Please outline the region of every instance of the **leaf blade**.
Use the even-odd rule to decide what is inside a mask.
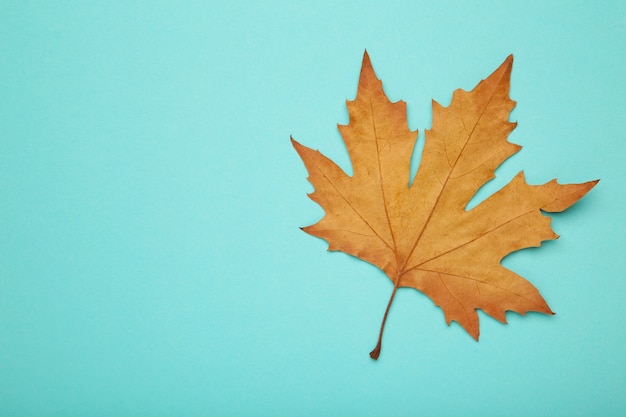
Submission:
[[[421,162],[411,187],[408,182],[411,156],[418,132],[409,130],[406,118],[406,104],[401,101],[392,103],[386,95],[365,51],[355,100],[346,102],[351,122],[339,129],[350,156],[354,174],[350,177],[325,156],[292,140],[293,145],[304,162],[315,191],[309,196],[325,210],[321,221],[302,229],[307,233],[325,239],[331,250],[343,251],[379,267],[395,285],[382,322],[377,346],[371,353],[372,358],[378,358],[384,328],[389,308],[399,287],[411,287],[424,293],[442,308],[447,324],[456,321],[477,341],[479,336],[478,309],[506,324],[506,311],[553,313],[537,289],[526,279],[502,266],[501,261],[508,254],[558,237],[550,225],[550,217],[542,213],[566,210],[593,188],[598,181],[575,184],[559,184],[554,180],[542,185],[528,185],[522,171],[504,187],[470,210],[466,210],[467,203],[483,185],[495,176],[495,170],[508,158],[520,150],[521,146],[508,142],[507,137],[517,124],[507,120],[516,103],[509,96],[513,55],[509,56],[492,74],[470,91],[456,90],[447,109],[433,101],[433,126],[426,133],[426,141]]]

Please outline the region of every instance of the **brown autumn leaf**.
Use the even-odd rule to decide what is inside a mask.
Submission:
[[[520,150],[521,146],[507,142],[507,136],[517,125],[507,120],[516,103],[508,97],[513,56],[509,56],[498,69],[469,92],[456,89],[449,107],[445,108],[434,101],[432,129],[426,131],[423,156],[414,180],[409,187],[410,161],[418,131],[410,131],[407,124],[405,102],[390,103],[365,51],[355,101],[347,101],[350,120],[348,125],[339,125],[339,130],[348,149],[354,173],[350,176],[327,157],[292,140],[309,173],[309,180],[316,190],[309,197],[324,209],[325,215],[319,222],[302,230],[329,242],[329,251],[342,251],[379,267],[389,278],[394,286],[381,326],[377,345],[369,355],[376,360],[380,353],[382,336],[388,312],[398,287],[411,287],[423,292],[442,308],[447,322],[456,321],[477,341],[479,334],[478,309],[506,324],[505,312],[509,310],[524,314],[529,311],[553,314],[536,288],[521,276],[503,267],[500,262],[509,253],[559,237],[551,229],[550,218],[540,212],[560,212],[571,206],[589,191],[598,181],[561,185],[554,180],[542,185],[528,185],[522,171],[508,184],[472,209],[466,210],[467,204],[481,186],[495,177],[494,172],[506,159]]]

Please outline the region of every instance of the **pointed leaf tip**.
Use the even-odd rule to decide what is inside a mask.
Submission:
[[[368,55],[367,49],[364,50],[363,59],[363,63],[367,62],[368,63],[371,65],[369,54]]]
[[[361,69],[359,79],[359,85],[358,90],[365,87],[369,82],[373,81],[377,81],[382,92],[382,85],[374,69],[370,59],[369,54],[365,50],[363,57]]]
[[[362,62],[361,74],[363,74],[366,69],[372,72],[373,72],[373,67],[369,55],[365,49],[363,57]]]
[[[505,59],[498,69],[502,68],[506,68],[509,69],[512,67],[514,60],[514,56],[513,54],[509,54]]]
[[[297,150],[300,148],[302,148],[302,145],[291,136],[290,135],[290,140],[291,142],[293,147]]]
[[[307,165],[306,157],[305,155],[308,151],[312,151],[312,150],[301,144],[292,137],[290,137],[292,145],[298,154],[305,164],[306,167]]]
[[[513,56],[511,53],[495,71],[491,74],[484,80],[498,80],[496,79],[502,80],[506,82],[510,82],[510,77],[512,69],[513,61]]]
[[[495,72],[504,71],[507,75],[509,78],[511,72],[514,59],[513,54],[510,54],[503,62],[500,66]]]

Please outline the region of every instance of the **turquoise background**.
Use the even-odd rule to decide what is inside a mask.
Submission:
[[[5,416],[291,416],[504,416],[617,416],[626,413],[625,257],[626,103],[626,1],[341,2],[320,0],[307,2],[129,2],[1,1],[0,15],[0,415]],[[553,216],[553,226],[561,239],[506,257],[504,264],[535,283],[557,316],[508,314],[505,326],[481,313],[481,341],[476,343],[456,324],[446,326],[442,311],[416,290],[399,290],[389,316],[380,361],[369,359],[392,285],[379,269],[344,254],[326,252],[326,243],[298,230],[322,217],[322,210],[305,196],[312,190],[289,136],[330,156],[350,171],[348,156],[335,125],[348,122],[345,100],[354,98],[363,52],[366,48],[391,100],[407,101],[409,126],[422,132],[431,124],[431,98],[447,106],[454,88],[470,89],[494,70],[512,52],[515,56],[510,96],[519,103],[510,118],[520,123],[509,139],[525,148],[499,168],[497,178],[482,189],[477,201],[501,187],[521,168],[535,185],[557,177],[562,183],[602,179],[593,191],[569,211]]]

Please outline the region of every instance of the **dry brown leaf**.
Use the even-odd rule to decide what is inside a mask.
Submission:
[[[331,251],[342,251],[379,267],[391,280],[394,286],[381,326],[377,346],[369,355],[376,360],[379,356],[383,331],[389,308],[399,287],[411,287],[423,292],[442,308],[447,322],[456,321],[477,341],[479,334],[478,309],[506,324],[505,312],[509,310],[522,314],[531,311],[553,314],[536,288],[521,276],[503,267],[500,262],[508,254],[558,237],[550,227],[550,217],[542,215],[541,211],[558,212],[565,210],[587,193],[598,181],[561,185],[554,180],[539,186],[527,185],[522,171],[508,184],[472,209],[466,210],[467,204],[481,186],[493,178],[496,168],[522,147],[507,141],[507,136],[517,125],[507,120],[515,104],[508,96],[513,57],[509,56],[498,69],[469,92],[456,89],[449,107],[445,108],[434,101],[432,129],[427,131],[422,159],[413,183],[409,186],[410,160],[418,133],[408,129],[405,102],[390,103],[366,53],[363,59],[356,100],[347,102],[350,122],[339,129],[349,152],[354,174],[349,176],[327,157],[292,140],[309,173],[309,180],[316,190],[309,196],[324,209],[325,215],[317,224],[303,228],[305,232],[326,240]]]

